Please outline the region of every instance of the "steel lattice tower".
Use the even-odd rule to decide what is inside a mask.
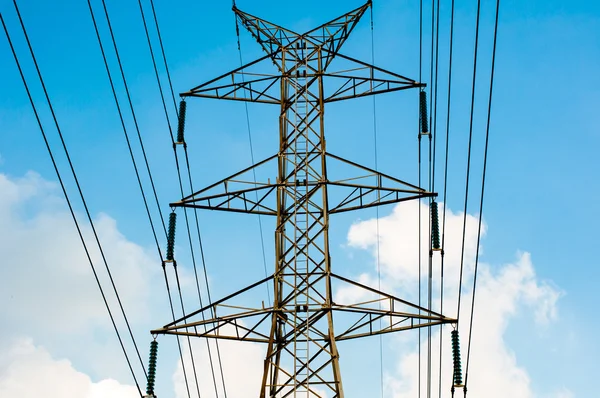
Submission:
[[[275,245],[275,270],[272,275],[152,332],[156,334],[171,334],[246,341],[267,344],[260,398],[299,396],[344,398],[339,363],[337,341],[453,322],[455,320],[333,273],[329,252],[329,221],[332,214],[409,200],[437,196],[431,192],[327,152],[324,128],[325,103],[425,86],[419,82],[343,55],[338,52],[370,5],[370,0],[365,5],[306,33],[299,34],[234,8],[238,22],[248,30],[268,55],[181,94],[181,96],[223,99],[279,105],[279,150],[276,154],[177,202],[173,206],[276,216]],[[335,303],[331,287],[344,285],[363,290],[369,298],[359,303]],[[274,301],[271,306],[248,304],[256,299],[250,294],[266,283],[273,283]],[[252,171],[270,166],[277,170],[275,181],[257,182],[251,179]],[[328,176],[327,165],[333,163],[344,175],[339,178]],[[265,63],[274,64],[278,72],[272,75],[257,70]],[[348,67],[343,70],[330,71],[333,59],[341,59]],[[334,313],[336,317],[336,328],[334,332]]]

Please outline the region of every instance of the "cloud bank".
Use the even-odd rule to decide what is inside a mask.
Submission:
[[[537,327],[542,328],[558,319],[557,303],[562,293],[557,287],[538,278],[529,252],[517,252],[514,262],[497,266],[481,262],[479,266],[468,381],[468,388],[470,396],[537,398],[526,369],[519,364],[518,357],[506,342],[506,331],[518,314],[533,318]],[[418,269],[417,230],[419,210],[423,227],[421,242],[428,242],[429,206],[411,202],[397,205],[391,214],[379,219],[379,235],[377,235],[377,220],[373,219],[355,223],[349,231],[347,242],[350,248],[370,251],[375,264],[378,249],[382,276],[387,290],[414,301],[418,299],[419,274]],[[385,374],[387,396],[395,398],[417,397],[419,388],[419,355],[416,338],[398,339],[393,343],[395,351],[402,352],[394,370]],[[460,269],[463,213],[455,213],[448,209],[446,224],[446,243],[444,275],[445,315],[455,317]],[[470,308],[473,293],[471,289],[474,267],[478,218],[468,214],[465,235],[464,275],[459,328],[462,346],[463,380],[466,363]],[[450,329],[448,325],[442,332],[442,394],[448,394],[451,386],[452,362],[450,339]],[[432,391],[437,397],[439,385],[439,328],[435,328],[432,337]],[[433,265],[435,282],[433,308],[439,310],[440,303],[439,286],[439,254],[435,253]],[[421,393],[426,392],[427,358],[426,342],[423,338],[421,356]],[[374,269],[357,277],[362,283],[377,284],[377,277]],[[570,391],[560,386],[556,391],[555,397],[569,396]],[[421,252],[423,264],[427,264],[428,252],[425,247]],[[423,266],[421,284],[427,279],[427,267]],[[487,225],[483,223],[482,236],[487,233]],[[345,291],[345,297],[351,296],[353,292]],[[537,333],[534,329],[523,333]]]
[[[30,339],[22,339],[14,343],[9,350],[0,354],[0,397],[33,398],[43,397],[50,398],[139,398],[139,394],[136,388],[122,385],[117,381],[110,379],[105,379],[98,382],[93,382],[90,377],[74,369],[71,363],[67,359],[55,360],[44,347],[35,346]]]

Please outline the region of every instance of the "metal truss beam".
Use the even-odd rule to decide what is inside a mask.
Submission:
[[[343,179],[327,180],[321,181],[299,180],[290,181],[291,174],[287,176],[285,183],[257,182],[252,180],[251,171],[274,162],[278,157],[274,155],[254,165],[215,183],[177,202],[171,203],[171,207],[183,207],[274,216],[278,216],[275,202],[278,189],[294,186],[303,185],[309,188],[305,195],[295,198],[300,201],[308,200],[314,193],[324,186],[328,187],[330,194],[340,197],[339,202],[332,204],[327,211],[332,214],[397,203],[414,199],[432,197],[437,195],[414,185],[332,154],[326,153],[327,159],[334,160],[349,166],[356,174]],[[305,158],[307,165],[320,160],[317,152]],[[320,212],[317,206],[311,206],[309,210]]]
[[[302,71],[302,77],[309,80],[309,87],[321,78],[326,91],[323,101],[327,103],[421,87],[425,86],[409,78],[338,53],[337,57],[344,60],[344,69],[324,73],[308,68]],[[196,97],[251,102],[276,105],[281,105],[280,84],[281,74],[269,74],[255,72],[253,68],[278,55],[282,52],[280,50],[227,73],[179,95],[183,97]],[[283,77],[298,77],[299,70],[290,70]],[[317,104],[319,98],[312,96],[308,100]],[[329,51],[323,50],[328,57],[332,55]]]
[[[364,301],[352,303],[333,303],[327,308],[319,308],[312,306],[300,309],[309,314],[304,322],[296,327],[314,332],[313,341],[327,342],[331,339],[316,326],[328,312],[333,313],[336,319],[344,320],[345,326],[335,336],[335,341],[341,341],[449,323],[455,323],[456,319],[446,317],[436,312],[336,274],[331,273],[330,277],[342,287],[352,287],[357,289],[357,295],[368,296]],[[279,308],[271,307],[251,307],[239,304],[249,302],[245,295],[251,290],[276,281],[276,276],[270,276],[224,298],[210,305],[193,312],[151,332],[155,334],[169,334],[263,343],[270,343],[268,328],[273,317],[280,319],[286,325],[295,326],[291,323],[292,314],[298,310],[288,297]],[[292,337],[296,329],[292,327],[290,331],[283,336],[283,341]],[[325,278],[324,273],[314,273],[319,275],[321,279]],[[194,333],[188,330],[195,329]]]

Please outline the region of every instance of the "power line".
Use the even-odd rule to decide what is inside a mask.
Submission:
[[[421,205],[422,199],[418,198],[418,242],[417,246],[418,256],[418,297],[419,315],[421,315],[421,299],[422,295],[421,288],[421,277],[422,273],[421,264]],[[423,0],[419,0],[419,82],[422,83],[423,45]],[[421,327],[418,330],[418,398],[421,398]],[[425,122],[420,119],[418,135],[418,186],[421,187],[421,159],[422,153],[421,142],[422,138],[421,129],[421,123]]]
[[[90,0],[88,0],[88,5],[105,66],[121,122],[138,182],[148,217],[154,236],[157,249],[162,262],[162,254],[154,226],[137,167],[119,103],[111,73],[107,62],[106,55],[99,32],[94,13]],[[153,180],[144,148],[142,139],[130,94],[125,76],[124,71],[116,43],[105,2],[102,2],[110,34],[127,96],[128,101],[141,147],[143,152],[147,170],[152,186],[157,206],[165,235],[166,237],[166,228],[162,214]],[[183,362],[183,356],[179,340],[177,340],[178,346],[186,383],[189,396],[189,387],[187,387],[187,376],[185,376],[185,365]],[[172,301],[169,294],[169,302],[172,307]],[[168,283],[168,281],[165,274],[165,282]]]
[[[433,153],[432,182],[432,186],[431,191],[435,193],[435,176],[436,154],[437,130],[437,108],[438,86],[438,78],[439,56],[439,36],[440,14],[440,2],[441,1],[437,0],[436,15],[436,23],[435,46],[435,68],[434,77],[435,81],[434,86],[434,94],[432,97],[433,114],[432,115],[433,121],[432,125],[433,145]]]
[[[463,275],[465,247],[468,199],[470,175],[471,157],[472,146],[473,126],[476,80],[479,34],[481,0],[478,0],[477,4],[476,25],[475,43],[473,67],[472,90],[471,97],[470,118],[469,131],[468,150],[467,161],[466,180],[463,221],[460,269],[457,312],[457,330],[460,320],[460,309]]]
[[[159,212],[160,218],[165,235],[166,237],[166,227],[159,200],[146,153],[133,104],[124,71],[111,23],[107,9],[105,0],[102,0],[103,9],[106,17],[110,35],[120,72],[124,85],[126,95],[129,106],[142,153],[144,161],[151,185],[158,212]]]
[[[127,96],[138,134],[146,162],[146,165],[148,165],[144,149],[139,131],[134,111],[121,62],[110,20],[105,0],[102,0],[102,2],[112,41],[123,80],[125,85]],[[160,81],[153,51],[145,18],[141,1],[138,0],[141,16],[149,47],[155,73],[167,122],[172,140],[173,140],[173,135],[162,88]],[[199,383],[197,375],[194,356],[189,335],[187,340],[197,393],[200,395]],[[156,201],[160,216],[166,236],[166,229],[164,219],[156,193],[149,167],[148,172],[155,196]],[[178,336],[177,340],[180,352],[180,357],[182,364],[182,369],[185,376],[186,370]],[[165,269],[165,282],[167,285],[167,289],[169,296],[170,305],[172,306],[172,301],[170,295],[170,290],[168,287],[168,280]],[[182,295],[180,289],[178,289],[179,296],[182,308],[184,312],[184,307]],[[183,188],[179,171],[179,165],[177,164],[180,186],[183,196]],[[179,280],[178,271],[174,262],[174,269],[177,280]],[[187,384],[187,375],[185,378],[188,396],[190,396],[189,386]],[[189,225],[186,211],[186,224],[188,224],[188,234],[189,232]],[[162,260],[163,268],[165,268],[165,262]],[[175,319],[173,307],[172,310],[174,320]]]
[[[182,371],[187,392],[188,398],[192,397],[191,396],[187,374],[185,367],[185,363],[183,359],[183,352],[181,346],[180,339],[178,338],[176,339],[180,358],[182,367]],[[165,283],[169,301],[172,317],[175,321],[175,313],[169,286],[165,263],[163,261],[162,266]]]
[[[174,107],[177,113],[177,106],[174,92],[170,73],[163,44],[162,38],[157,17],[153,0],[150,0],[151,7],[153,16],[161,50],[163,60],[169,84],[172,99]]]
[[[378,290],[381,291],[381,275],[380,252],[380,239],[379,206],[376,206],[376,258],[378,281]],[[373,125],[374,151],[375,171],[378,171],[378,151],[377,126],[376,97],[372,97]],[[380,333],[379,338],[380,372],[380,381],[381,397],[383,398],[384,394],[383,358],[383,337]],[[371,48],[372,64],[375,65],[375,49],[374,32],[373,9],[373,4],[371,4],[370,11],[371,43]],[[380,190],[377,191],[378,201],[380,198]],[[377,303],[381,311],[381,300]],[[379,323],[380,329],[382,326],[382,321],[380,318]],[[371,80],[371,87],[373,84]]]
[[[210,365],[216,397],[218,397],[218,391],[212,356],[212,351],[208,339],[205,339],[206,342]],[[204,308],[201,293],[198,275],[196,266],[194,268],[194,272],[200,308]],[[192,185],[189,161],[187,155],[187,146],[185,146],[186,156],[186,162],[191,191],[193,192],[193,187]],[[186,219],[186,226],[188,231],[188,235],[190,247],[192,247],[192,241],[187,212],[184,212]],[[199,223],[196,209],[194,209],[198,236],[200,236]],[[200,249],[202,262],[205,264],[202,244],[200,239]],[[194,251],[192,249],[191,254],[193,265],[196,261]],[[204,312],[202,312],[202,319],[205,320]],[[221,375],[223,380],[222,368],[221,366]],[[205,332],[207,329],[206,324],[204,326]],[[220,362],[220,353],[218,353],[219,357],[219,364]],[[205,281],[208,285],[208,280]]]
[[[439,50],[440,11],[440,1],[437,0],[435,16],[436,23],[435,30],[435,65],[434,80],[432,81],[434,93],[431,100],[433,112],[431,116],[432,117],[430,141],[431,146],[431,136],[433,136],[433,148],[431,174],[431,192],[435,192],[435,183],[436,161],[437,155],[436,151],[437,145],[437,108],[438,90]],[[431,398],[432,392],[432,331],[432,327],[428,326],[428,398]],[[432,309],[433,281],[433,246],[430,244],[429,251],[430,260],[429,267],[429,284],[428,288],[429,294],[429,310]],[[440,275],[440,284],[443,290],[443,273],[440,266],[440,271],[442,275]],[[432,225],[430,220],[430,234],[432,240],[433,238],[432,229]],[[440,343],[439,350],[439,355],[441,359],[442,347]],[[440,337],[443,326],[444,325],[440,325]],[[441,379],[441,360],[440,362],[440,377]],[[434,199],[430,198],[430,206]],[[432,52],[432,67],[434,61]],[[443,313],[441,307],[439,313]],[[434,39],[432,35],[432,45]]]
[[[471,311],[469,331],[467,355],[465,374],[465,396],[466,393],[468,377],[469,363],[471,348],[471,342],[473,322],[476,286],[479,255],[483,208],[488,154],[489,139],[491,112],[493,92],[494,75],[496,55],[498,26],[499,14],[500,0],[497,0],[496,5],[496,9],[493,44],[491,70],[488,107],[487,114],[486,135],[483,166],[482,183],[480,203],[476,253],[474,273],[472,296]]]
[[[120,104],[117,95],[112,76],[107,60],[106,55],[99,32],[94,12],[93,11],[90,0],[88,0],[88,7],[90,11],[90,14],[100,49],[109,82],[115,103],[119,116],[120,121],[124,134],[136,176],[146,211],[148,217],[155,242],[159,256],[162,258],[162,255],[155,228],[151,215],[141,179],[129,137]]]
[[[431,37],[430,81],[430,113],[429,156],[429,188],[431,192],[435,192],[435,176],[437,137],[437,107],[439,56],[439,30],[440,4],[439,0],[432,0]],[[429,216],[429,239],[428,285],[427,289],[428,293],[428,310],[431,311],[433,303],[433,248],[432,220]],[[428,325],[427,330],[427,397],[431,398],[432,390],[432,327]],[[429,198],[429,207],[432,207],[433,198]]]
[[[155,74],[166,119],[172,141],[180,190],[182,197],[184,193],[180,167],[173,133],[168,113],[164,94],[159,74],[146,20],[141,1],[138,0],[141,16]],[[162,39],[153,1],[151,0],[152,13],[157,31],[159,42],[167,76],[171,95],[177,116],[179,116],[177,109],[174,92]],[[191,253],[195,279],[200,304],[202,307],[202,301],[198,277],[197,266],[192,243],[191,232],[187,211],[184,207],[184,212]],[[194,208],[194,212],[202,261],[209,301],[211,303],[205,260],[202,245],[197,210]],[[210,343],[206,341],[215,392],[218,396]],[[217,354],[225,398],[227,397],[219,345],[216,341]],[[188,178],[191,190],[193,193],[193,187],[187,150],[187,144],[184,143],[185,158],[188,172]],[[194,359],[189,336],[187,337],[193,369],[195,368]],[[194,372],[198,394],[200,396],[196,372]],[[179,294],[182,307],[182,312],[184,310],[181,292],[179,288]],[[176,278],[179,279],[178,274],[178,269],[174,267]]]
[[[13,55],[35,116],[37,122],[44,140],[45,144],[66,201],[72,218],[74,222],[80,239],[84,248],[85,253],[92,270],[97,285],[99,289],[106,309],[108,313],[113,327],[117,336],[118,340],[135,383],[139,394],[142,396],[142,393],[130,360],[119,332],[111,310],[94,265],[73,208],[51,149],[29,89],[16,53],[4,20],[0,12],[0,20],[2,24]]]
[[[120,298],[105,255],[96,230],[86,201],[67,148],[66,144],[47,90],[38,64],[17,4],[16,0],[12,0],[16,11],[33,61],[49,108],[56,128],[72,174],[88,220],[90,224],[95,240],[97,244],[117,300],[139,360],[145,375],[146,373],[145,367],[141,357],[134,337]]]
[[[449,150],[450,128],[451,103],[452,73],[453,49],[454,28],[455,8],[455,1],[452,0],[451,5],[450,35],[449,52],[448,82],[446,126],[445,152],[444,167],[443,211],[442,220],[442,234],[441,257],[441,266],[440,307],[440,313],[443,313],[444,283],[445,237],[447,201],[447,191],[448,169]],[[440,327],[440,346],[438,396],[441,398],[442,394],[442,347],[443,343],[442,334],[443,327]]]

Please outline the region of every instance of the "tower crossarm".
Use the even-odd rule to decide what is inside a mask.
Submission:
[[[329,186],[336,186],[345,189],[348,193],[338,204],[334,204],[329,210],[329,214],[334,214],[339,213],[398,203],[410,200],[436,196],[438,194],[421,191],[410,191],[403,189],[361,185],[340,183],[331,183],[330,181]],[[332,188],[331,192],[336,192]]]
[[[335,340],[340,341],[456,322],[456,319],[446,317],[434,311],[336,274],[331,273],[332,282],[338,287],[336,300],[321,306],[307,305],[301,310],[308,314],[304,323],[293,325],[292,320],[294,313],[298,311],[297,304],[287,298],[282,299],[279,307],[249,306],[257,297],[248,294],[267,283],[275,280],[277,276],[270,276],[199,310],[193,312],[159,329],[153,330],[152,334],[167,334],[244,341],[258,343],[272,343],[268,331],[274,316],[281,320],[282,324],[289,326],[288,332],[279,335],[279,343],[284,347],[293,340],[298,340],[298,330],[305,330],[311,334],[311,340],[325,344],[330,340],[329,336],[321,331],[318,325],[328,313],[334,314],[339,325]],[[349,290],[353,299],[346,297]]]
[[[213,210],[218,210],[232,212],[274,216],[277,215],[276,209],[265,204],[266,203],[277,188],[278,184],[270,184],[241,190],[229,191],[214,195],[194,197],[194,196],[170,204],[171,207],[180,207]],[[254,184],[250,180],[243,183]]]
[[[416,81],[401,75],[353,58],[340,54],[336,54],[345,69],[333,72],[327,72],[323,74],[324,83],[327,90],[324,96],[324,102],[328,103],[338,101],[391,92],[413,88],[424,87],[425,85]]]
[[[291,195],[291,203],[282,211],[283,218],[294,214],[293,205],[297,202],[306,203],[306,212],[317,214],[321,213],[319,206],[310,199],[323,187],[327,185],[330,195],[329,213],[332,214],[390,204],[437,195],[417,186],[330,153],[326,153],[326,162],[342,172],[332,173],[327,180],[295,180],[291,178],[293,171],[289,172],[283,182],[272,182],[270,178],[262,182],[254,179],[254,173],[264,173],[272,170],[280,155],[274,155],[223,179],[203,189],[170,204],[173,207],[182,207],[243,213],[276,216],[276,196],[278,188],[286,188],[286,195]],[[319,161],[318,154],[304,158],[301,164],[311,165]],[[306,188],[301,192],[288,190],[293,186],[302,186]]]
[[[456,323],[456,319],[438,317],[416,314],[403,314],[392,311],[378,311],[370,309],[361,311],[351,311],[358,318],[356,322],[346,330],[336,335],[336,341],[341,341],[396,332],[445,324]],[[341,318],[339,314],[342,310],[334,311],[336,319]]]
[[[279,184],[272,184],[270,180],[261,183],[255,179],[255,175],[270,167],[276,167],[277,155],[274,155],[255,164],[212,184],[205,188],[183,198],[179,201],[169,204],[173,207],[181,207],[249,213],[253,214],[276,215],[274,192]]]
[[[343,288],[337,291],[344,297],[349,291],[354,298],[355,303],[333,303],[331,308],[340,324],[344,323],[346,327],[338,327],[341,332],[336,333],[336,340],[340,341],[419,328],[456,322],[456,319],[446,317],[439,313],[344,277],[331,273],[332,281],[340,283]],[[347,296],[344,301],[348,301]]]
[[[263,67],[263,63],[268,62],[273,54],[270,54],[240,67],[180,94],[183,97],[196,97],[231,100],[272,104],[280,104],[280,98],[279,83],[281,75],[266,74],[258,71]]]
[[[438,196],[434,192],[429,192],[424,189],[396,178],[330,153],[326,153],[328,164],[333,166],[332,169],[342,169],[341,175],[336,176],[332,173],[329,177],[328,181],[330,196],[330,202],[329,213],[332,214],[378,206],[397,203],[409,200]]]
[[[437,194],[420,189],[414,189],[403,187],[389,187],[382,185],[383,174],[373,173],[353,178],[347,181],[306,182],[308,189],[306,193],[295,197],[298,201],[307,203],[309,213],[321,214],[316,205],[312,202],[311,197],[324,185],[328,186],[332,199],[332,203],[328,213],[333,214],[391,204],[417,199],[437,196]],[[272,183],[257,183],[250,181],[229,180],[229,182],[255,186],[246,189],[232,190],[227,189],[227,183],[223,182],[223,191],[217,194],[207,195],[194,194],[179,201],[171,203],[170,207],[181,207],[273,216],[278,215],[273,204],[277,189],[287,184]],[[292,214],[293,205],[289,205],[283,212],[284,216]],[[357,182],[363,179],[374,179],[378,181],[373,184]],[[334,197],[340,200],[334,201]]]

